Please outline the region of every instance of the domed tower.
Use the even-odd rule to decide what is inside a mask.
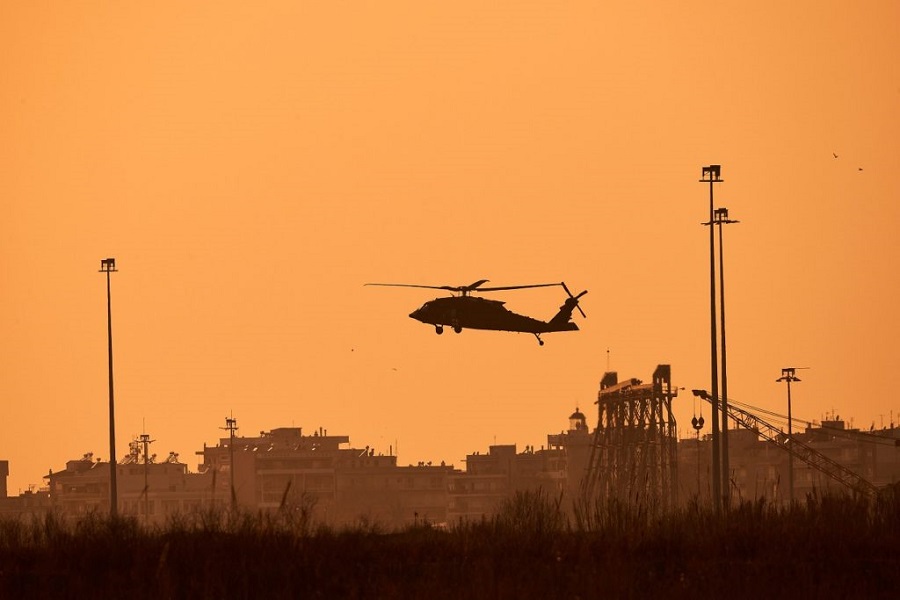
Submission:
[[[569,416],[569,432],[587,433],[587,429],[586,417],[579,409],[576,405],[576,411]]]

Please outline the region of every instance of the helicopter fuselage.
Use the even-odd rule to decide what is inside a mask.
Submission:
[[[450,326],[458,333],[465,328],[470,329],[493,330],[538,334],[559,331],[578,330],[578,325],[568,319],[571,314],[571,308],[564,320],[557,317],[548,322],[515,313],[506,308],[503,301],[493,300],[468,295],[462,296],[438,298],[425,303],[422,307],[411,313],[410,317],[423,323],[434,325],[439,334],[442,330],[442,326]]]

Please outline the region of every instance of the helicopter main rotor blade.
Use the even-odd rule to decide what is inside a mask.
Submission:
[[[528,285],[508,286],[478,288],[478,292],[481,292],[511,290],[546,287],[550,287],[564,285],[561,283],[547,283],[543,284],[532,284]]]
[[[447,285],[439,286],[415,284],[389,283],[366,283],[365,286],[406,287],[445,290],[465,294],[473,291],[486,292],[526,289],[548,287],[562,286],[570,297],[574,297],[563,282],[507,286],[480,287],[490,280],[482,279],[465,286],[451,286]]]
[[[410,284],[388,283],[365,283],[364,286],[373,286],[396,287],[405,287],[420,288],[435,289],[455,291],[459,291],[459,288],[448,286],[438,286],[426,285]]]
[[[457,290],[461,291],[465,290],[466,291],[470,291],[481,288],[479,287],[490,280],[483,279],[475,282],[467,286],[460,286]]]
[[[445,285],[439,286],[415,284],[383,283],[367,283],[363,285],[395,287],[408,287],[417,288],[436,289],[459,293],[465,295],[469,292],[480,288],[478,287],[489,280],[486,279],[477,281],[469,285],[463,286],[453,286]]]

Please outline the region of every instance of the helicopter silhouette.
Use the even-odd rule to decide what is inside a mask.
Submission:
[[[431,300],[408,315],[414,319],[434,326],[437,334],[442,334],[445,326],[449,326],[458,334],[464,329],[472,329],[529,333],[534,334],[540,345],[544,345],[541,334],[555,332],[579,330],[578,325],[570,320],[576,307],[583,317],[587,317],[579,305],[579,300],[588,290],[573,295],[564,282],[539,284],[493,287],[480,287],[489,280],[479,280],[471,284],[463,286],[441,286],[389,283],[366,283],[372,286],[425,288],[451,291],[454,295]],[[546,287],[561,286],[569,296],[554,317],[546,321],[515,313],[504,307],[504,301],[486,299],[471,295],[472,292],[489,292]]]

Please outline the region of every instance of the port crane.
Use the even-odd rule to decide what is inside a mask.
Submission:
[[[873,496],[878,492],[878,487],[860,475],[828,457],[797,438],[790,439],[784,435],[781,429],[750,412],[734,405],[733,401],[729,399],[727,410],[728,416],[737,424],[756,433],[761,437],[839,483],[856,492],[865,495]],[[719,408],[706,390],[694,390],[695,394],[712,405],[714,410]]]

